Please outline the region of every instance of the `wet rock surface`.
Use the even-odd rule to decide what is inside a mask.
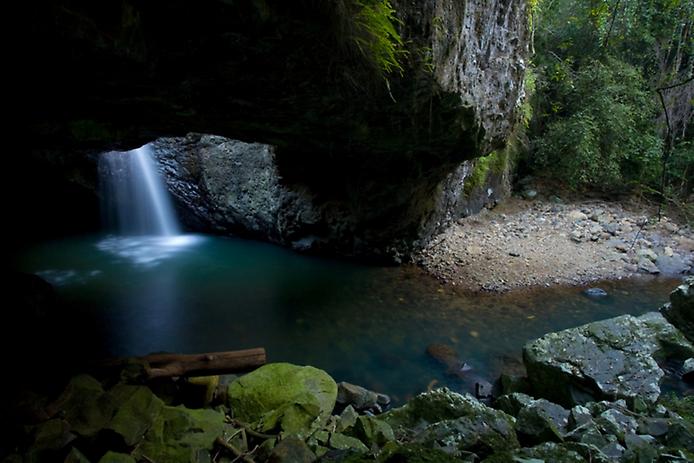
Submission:
[[[656,361],[673,355],[686,359],[694,348],[683,335],[658,313],[654,312],[640,317],[624,316],[593,323],[556,333],[551,333],[526,345],[524,349],[524,360],[533,388],[543,396],[566,405],[574,405],[596,400],[640,397],[653,403],[660,394],[659,383],[664,374]]]
[[[661,313],[675,326],[684,333],[684,334],[690,341],[694,342],[694,277],[689,278],[672,293],[670,297],[670,302],[661,308]]]

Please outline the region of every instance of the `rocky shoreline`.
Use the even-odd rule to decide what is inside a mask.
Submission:
[[[671,301],[660,310],[639,317],[622,316],[546,335],[524,346],[525,377],[502,376],[496,384],[494,398],[484,401],[443,388],[422,393],[399,408],[389,409],[389,397],[349,384],[336,382],[322,370],[283,363],[268,364],[246,375],[171,379],[144,383],[144,364],[133,361],[116,376],[96,377],[82,374],[73,378],[59,397],[51,399],[33,394],[16,401],[15,424],[22,435],[3,462],[41,462],[45,461],[118,463],[143,462],[374,462],[588,462],[660,462],[691,461],[694,456],[694,396],[691,388],[694,366],[694,278],[689,278],[671,294]],[[683,398],[661,393],[665,380],[687,385]]]
[[[582,285],[601,280],[618,279],[639,275],[661,275],[679,277],[692,272],[694,261],[694,234],[689,226],[683,226],[665,217],[658,221],[644,213],[642,208],[600,201],[587,201],[563,204],[557,196],[545,201],[512,198],[495,208],[460,220],[434,239],[414,259],[421,267],[441,281],[466,291],[477,292],[481,291],[502,292],[518,288],[561,284]]]

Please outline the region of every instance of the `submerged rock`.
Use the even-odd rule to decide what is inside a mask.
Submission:
[[[690,341],[694,342],[694,277],[690,277],[670,294],[670,302],[660,309],[666,319],[684,333],[684,334]]]
[[[321,426],[330,415],[335,405],[337,394],[337,384],[325,371],[309,366],[298,366],[286,363],[275,363],[266,365],[234,381],[228,388],[228,400],[235,417],[245,422],[257,424],[262,430],[267,431],[279,428],[289,434],[306,436],[311,428]]]
[[[659,383],[664,374],[656,360],[662,360],[672,355],[683,358],[689,357],[694,348],[683,335],[658,313],[649,313],[638,318],[628,315],[589,324],[555,333],[550,333],[524,346],[524,360],[533,389],[541,396],[561,404],[571,406],[597,400],[640,397],[650,402],[656,401],[660,393]]]
[[[583,292],[587,297],[592,298],[603,298],[608,296],[608,293],[604,290],[600,288],[589,288],[583,291]]]

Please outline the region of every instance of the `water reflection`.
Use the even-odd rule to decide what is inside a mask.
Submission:
[[[49,269],[36,272],[36,274],[50,283],[55,286],[62,286],[74,284],[85,284],[90,279],[100,275],[103,271],[99,270],[92,270],[80,271],[69,269]]]
[[[109,236],[98,242],[96,246],[99,250],[116,256],[126,260],[138,266],[142,266],[153,267],[181,252],[201,242],[204,239],[198,235],[181,235],[163,236]]]

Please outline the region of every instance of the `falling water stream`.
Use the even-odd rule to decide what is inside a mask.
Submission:
[[[200,237],[182,234],[173,205],[159,172],[149,144],[133,150],[124,152],[111,152],[102,154],[99,161],[99,168],[102,202],[102,212],[106,229],[114,233],[99,242],[97,246],[100,250],[108,252],[142,265],[149,265],[171,257],[178,251],[199,241]]]

